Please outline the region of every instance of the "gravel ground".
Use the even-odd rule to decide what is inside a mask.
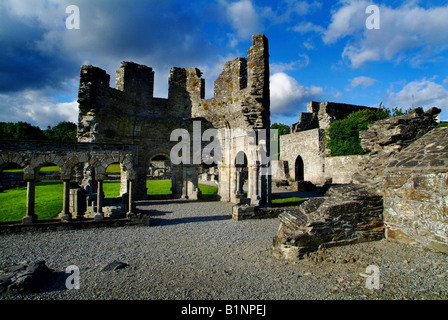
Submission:
[[[269,249],[273,238],[279,226],[278,219],[235,221],[231,219],[231,204],[218,202],[203,202],[157,201],[144,209],[151,209],[151,227],[133,226],[78,230],[13,234],[0,236],[1,264],[10,264],[43,259],[49,267],[59,272],[59,280],[38,293],[4,297],[0,299],[23,300],[34,299],[106,299],[219,300],[248,300],[371,299],[448,299],[448,255],[416,247],[385,241],[381,241],[327,249],[306,259],[293,262],[280,261],[270,256]],[[76,264],[80,270],[80,289],[68,290],[65,286],[65,267]],[[366,289],[366,278],[361,276],[369,265],[378,265],[380,289]],[[115,261],[125,262],[127,266],[117,270],[103,271],[104,267]]]

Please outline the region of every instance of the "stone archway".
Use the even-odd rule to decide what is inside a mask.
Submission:
[[[299,155],[298,155],[295,161],[295,181],[303,181],[304,179],[304,165],[303,158]]]

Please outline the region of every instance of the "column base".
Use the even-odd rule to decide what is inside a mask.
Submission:
[[[95,213],[94,218],[95,221],[100,221],[104,220],[104,213]]]
[[[37,222],[37,215],[33,214],[34,215],[28,215],[23,218],[22,221],[23,224],[32,224]]]
[[[127,219],[131,219],[135,217],[137,215],[133,212],[128,212],[127,211],[126,216]]]
[[[68,221],[72,219],[72,218],[71,214],[66,214],[62,212],[61,212],[59,216],[61,220],[66,221]]]

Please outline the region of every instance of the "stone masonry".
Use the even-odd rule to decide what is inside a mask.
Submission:
[[[424,113],[422,109],[417,109],[407,115],[382,120],[370,125],[367,130],[360,133],[363,148],[370,153],[360,164],[358,172],[354,174],[353,183],[330,186],[324,196],[310,199],[295,210],[287,210],[279,215],[280,227],[273,240],[271,251],[274,256],[286,259],[301,257],[307,252],[328,246],[343,245],[357,242],[377,240],[384,237],[421,244],[447,253],[446,199],[447,189],[446,147],[447,138],[445,129],[434,129],[437,124],[434,119],[441,109],[433,108]]]

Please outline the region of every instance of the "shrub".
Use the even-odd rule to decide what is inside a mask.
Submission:
[[[327,132],[327,146],[331,151],[332,156],[355,155],[364,154],[365,152],[360,145],[359,132],[367,129],[368,125],[377,121],[391,116],[391,111],[383,108],[377,109],[368,109],[362,110],[352,113],[346,118],[342,120],[337,120],[333,122]]]

